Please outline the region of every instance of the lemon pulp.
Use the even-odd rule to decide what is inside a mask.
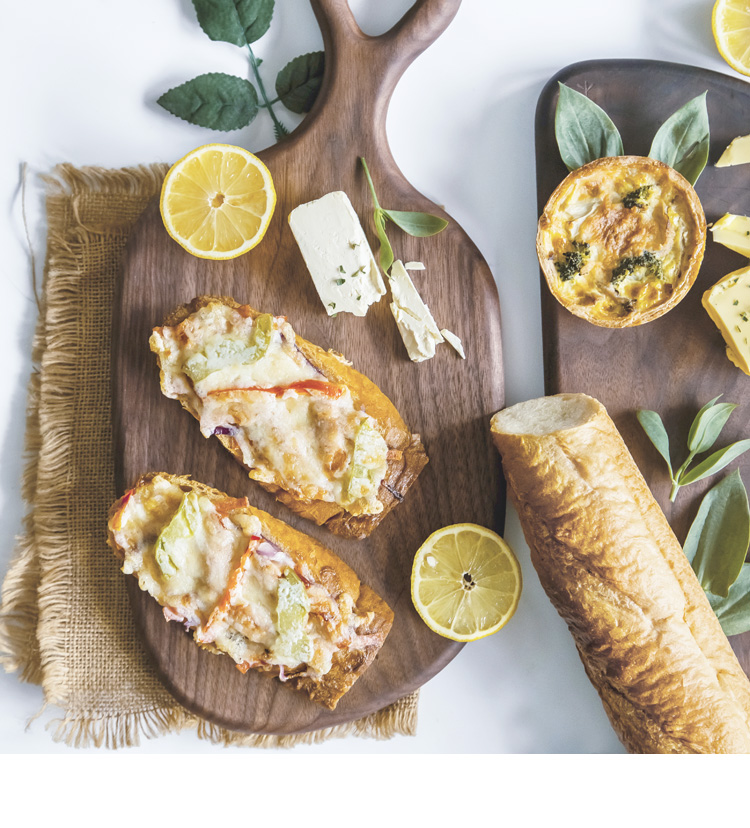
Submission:
[[[522,588],[521,571],[514,554],[505,541],[489,529],[473,524],[456,524],[441,529],[431,535],[420,548],[415,556],[412,573],[412,600],[417,611],[425,622],[434,632],[457,641],[473,641],[496,632],[514,615]]]
[[[164,224],[171,237],[195,256],[213,259],[227,259],[241,255],[256,246],[262,239],[270,222],[276,202],[276,195],[271,176],[266,166],[254,155],[243,148],[221,144],[209,144],[192,151],[170,169],[163,184],[160,205]]]

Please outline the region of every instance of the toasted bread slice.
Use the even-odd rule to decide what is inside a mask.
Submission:
[[[109,509],[108,542],[122,562],[123,572],[137,576],[140,586],[162,605],[166,619],[182,622],[202,648],[231,656],[242,673],[251,668],[277,676],[290,685],[305,691],[312,700],[332,710],[372,662],[391,628],[394,613],[372,589],[361,584],[355,572],[325,546],[249,504],[246,498],[234,498],[189,478],[149,472]]]
[[[333,351],[327,351],[296,335],[284,317],[275,318],[226,297],[201,296],[171,313],[161,327],[155,328],[149,344],[159,360],[162,392],[179,401],[200,423],[205,436],[215,435],[257,482],[296,513],[343,536],[366,538],[384,517],[401,500],[428,460],[419,436],[411,433],[391,401],[376,385]],[[366,478],[352,482],[355,470],[361,468],[357,461],[357,435],[365,423],[371,435]],[[196,358],[207,364],[205,353],[213,354],[212,374],[190,370]],[[223,357],[217,363],[216,354],[229,346],[241,352],[232,366]],[[262,317],[266,350],[259,357],[253,349]],[[272,433],[274,442],[267,446]]]

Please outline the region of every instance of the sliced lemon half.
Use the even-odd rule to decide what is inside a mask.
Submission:
[[[194,256],[210,259],[230,259],[249,251],[261,241],[269,225],[276,202],[276,194],[269,170],[255,155],[240,147],[222,144],[209,144],[196,148],[170,168],[163,183],[160,204],[162,218],[169,235]]]
[[[717,0],[713,8],[712,17],[712,30],[717,47],[724,60],[735,70],[746,75],[750,75],[750,6],[746,0]]]
[[[502,628],[516,611],[522,588],[522,575],[517,559],[507,543],[497,534],[482,526],[464,523],[447,526],[431,534],[417,552],[413,564],[411,584],[412,600],[417,611],[430,629],[443,636],[459,642],[473,641],[492,634]]]

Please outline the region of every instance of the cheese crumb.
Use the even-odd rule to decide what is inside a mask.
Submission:
[[[464,350],[461,339],[456,335],[447,329],[441,329],[440,332],[443,337],[456,351],[462,359],[466,359],[465,351]]]

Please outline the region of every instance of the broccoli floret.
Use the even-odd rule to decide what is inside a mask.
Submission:
[[[623,198],[623,203],[625,207],[631,209],[636,207],[640,209],[645,206],[652,189],[652,185],[644,185],[629,193]]]
[[[573,241],[573,251],[564,252],[562,260],[556,262],[555,266],[558,272],[561,281],[568,281],[581,272],[582,268],[589,257],[590,249],[587,243]]]
[[[612,272],[611,284],[616,287],[625,277],[633,275],[636,268],[643,268],[654,278],[659,279],[663,278],[663,272],[661,260],[653,253],[649,251],[644,251],[640,256],[623,258],[617,266]]]

